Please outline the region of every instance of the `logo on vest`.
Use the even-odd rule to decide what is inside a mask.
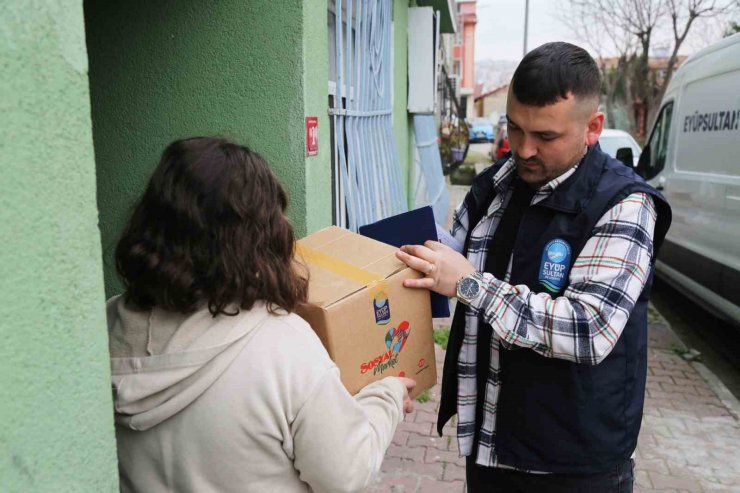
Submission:
[[[571,249],[569,244],[563,240],[556,239],[549,242],[545,247],[543,251],[539,273],[539,282],[549,291],[555,293],[560,291],[566,285],[571,255]]]

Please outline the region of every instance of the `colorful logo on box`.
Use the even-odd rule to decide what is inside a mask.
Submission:
[[[406,343],[408,339],[410,331],[409,323],[406,321],[402,321],[397,328],[392,328],[387,332],[385,340],[388,349],[395,353],[399,353]]]
[[[363,362],[360,367],[360,373],[364,374],[372,370],[374,375],[381,374],[387,370],[396,366],[400,352],[407,343],[410,333],[410,325],[408,321],[403,321],[397,327],[393,327],[386,333],[385,342],[388,349],[386,352],[367,362]]]
[[[389,301],[387,296],[385,292],[381,291],[374,296],[373,301],[373,305],[376,323],[378,325],[385,325],[389,323],[391,318],[390,313]]]

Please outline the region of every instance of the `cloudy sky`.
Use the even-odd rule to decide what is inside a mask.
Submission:
[[[476,60],[492,59],[499,60],[518,60],[522,57],[523,43],[525,0],[479,0],[477,7],[478,22],[476,28]],[[558,17],[557,0],[530,0],[530,9],[528,45],[529,49],[550,41],[560,40],[574,42],[578,42],[571,35],[568,29]]]
[[[522,56],[523,43],[525,0],[477,0],[478,23],[476,29],[475,60],[520,60]],[[547,42],[560,40],[581,44],[571,33],[569,29],[561,20],[560,10],[567,2],[563,0],[530,0],[528,48],[533,48]],[[690,39],[685,42],[686,48],[681,50],[684,54],[690,54],[717,38],[717,32],[721,27],[716,20],[698,25]],[[663,33],[663,42],[667,39],[667,33]]]

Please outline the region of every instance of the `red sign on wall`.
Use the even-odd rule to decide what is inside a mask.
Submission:
[[[318,154],[318,117],[306,117],[306,150],[307,156],[314,156]]]

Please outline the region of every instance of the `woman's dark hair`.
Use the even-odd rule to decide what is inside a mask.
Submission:
[[[598,67],[587,51],[575,45],[564,42],[553,42],[542,45],[526,54],[516,69],[511,82],[513,93],[518,101],[524,104],[540,107],[556,103],[558,100],[566,98],[570,92],[577,98],[598,100],[601,92],[601,79]]]
[[[293,229],[284,214],[287,204],[286,194],[264,159],[249,149],[220,138],[197,137],[172,142],[166,149],[117,246],[115,255],[117,270],[125,285],[127,299],[145,310],[154,306],[187,314],[206,304],[213,315],[229,314],[229,305],[235,304],[249,310],[257,300],[265,301],[272,312],[275,306],[291,311],[307,298],[307,279],[298,273],[293,261],[294,243]]]

